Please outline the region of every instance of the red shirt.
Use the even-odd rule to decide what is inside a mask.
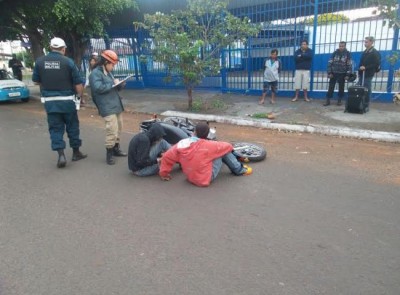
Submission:
[[[180,163],[184,174],[187,176],[188,181],[198,186],[209,186],[211,182],[213,161],[218,158],[220,158],[233,150],[233,146],[229,143],[202,139],[195,137],[190,137],[182,140],[168,150],[162,157],[159,175],[162,177],[168,176],[172,169],[175,163]]]

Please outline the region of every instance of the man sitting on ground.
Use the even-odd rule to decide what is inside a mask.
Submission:
[[[148,176],[158,174],[159,170],[159,161],[162,154],[172,146],[167,141],[163,139],[165,132],[163,128],[159,123],[154,123],[148,131],[142,132],[135,135],[130,141],[128,153],[128,165],[130,170],[137,176]]]
[[[237,159],[232,153],[233,147],[230,143],[217,141],[207,140],[209,129],[208,123],[200,123],[196,125],[194,136],[181,140],[164,154],[161,159],[161,165],[159,174],[162,180],[171,180],[170,173],[175,163],[180,163],[181,167],[189,182],[201,187],[208,186],[217,176],[224,162],[234,175],[250,175],[252,172],[252,168],[241,163]]]

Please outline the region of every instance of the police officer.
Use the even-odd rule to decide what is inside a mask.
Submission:
[[[13,73],[14,77],[21,81],[22,81],[22,70],[23,66],[20,60],[17,59],[16,54],[13,54],[12,57],[14,57],[10,60],[8,65],[11,69]]]
[[[32,79],[34,83],[40,85],[42,100],[44,103],[47,115],[48,125],[51,141],[51,149],[58,152],[58,158],[57,167],[62,168],[66,166],[66,158],[64,152],[66,144],[63,138],[65,129],[69,139],[70,146],[73,150],[72,161],[77,161],[88,157],[79,150],[82,142],[79,136],[80,131],[77,110],[79,103],[75,95],[81,96],[83,91],[83,86],[80,74],[74,62],[69,58],[65,57],[66,45],[63,39],[55,37],[51,39],[50,46],[51,51],[48,55],[40,57],[36,61],[33,73]]]

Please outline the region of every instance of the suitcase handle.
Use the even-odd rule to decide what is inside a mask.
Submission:
[[[359,85],[364,86],[365,75],[365,71],[366,70],[362,71],[362,83]]]

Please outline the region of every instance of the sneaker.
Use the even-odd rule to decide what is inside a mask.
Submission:
[[[252,169],[251,167],[247,165],[243,165],[243,167],[247,170],[241,175],[247,176],[252,174]]]

